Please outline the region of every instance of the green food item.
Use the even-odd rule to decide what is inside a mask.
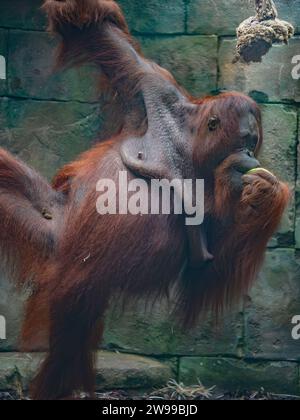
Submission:
[[[245,174],[248,175],[252,175],[260,172],[264,172],[270,175],[274,176],[273,173],[264,168],[260,167],[259,168],[255,168],[250,170]]]

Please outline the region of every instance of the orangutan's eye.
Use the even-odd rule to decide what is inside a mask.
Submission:
[[[215,131],[218,127],[220,125],[220,121],[219,117],[215,116],[214,116],[209,119],[208,124],[209,131]]]

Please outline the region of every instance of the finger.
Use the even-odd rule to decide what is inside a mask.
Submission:
[[[244,184],[251,184],[257,180],[258,179],[257,175],[244,175],[242,178]]]
[[[273,185],[279,183],[279,181],[276,177],[276,176],[269,172],[263,171],[259,171],[254,174],[247,174],[243,176],[243,182],[247,184],[253,183],[259,179],[261,179]]]

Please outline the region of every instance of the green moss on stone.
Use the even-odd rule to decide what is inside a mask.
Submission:
[[[43,30],[46,26],[46,18],[44,14],[40,9],[43,3],[43,0],[1,0],[0,5],[0,26],[8,28],[32,29],[37,30]]]
[[[141,33],[161,33],[168,34],[185,32],[185,19],[184,0],[164,0],[163,2],[160,0],[149,0],[145,1],[129,0],[119,0],[118,2],[124,11],[127,18],[131,30]]]
[[[53,100],[73,100],[91,102],[96,101],[99,97],[99,92],[97,92],[97,87],[99,83],[99,70],[88,67],[81,67],[58,73],[54,73],[55,51],[57,41],[48,34],[29,31],[22,31],[14,30],[10,31],[9,42],[10,47],[9,51],[8,78],[9,94],[19,97],[44,99]]]
[[[246,356],[267,359],[292,360],[300,360],[299,347],[299,342],[292,339],[291,333],[293,326],[291,322],[293,317],[300,313],[300,266],[295,257],[295,251],[292,249],[277,249],[267,253],[265,265],[258,282],[256,286],[252,291],[249,300],[246,312],[246,334],[245,338],[247,346],[246,351]]]
[[[19,100],[1,99],[0,104],[0,144],[17,155],[49,178],[65,163],[72,160],[91,146],[92,141],[96,139],[102,123],[102,118],[99,106],[76,103],[53,102],[30,100]]]
[[[257,391],[262,388],[267,392],[276,392],[296,394],[300,393],[298,379],[298,367],[296,363],[280,362],[246,362],[241,360],[220,358],[202,358],[192,357],[190,358],[181,358],[180,363],[179,375],[180,380],[187,384],[196,384],[199,380],[207,387],[218,386],[216,387],[226,390],[239,391]]]
[[[265,95],[271,101],[281,102],[292,101],[300,102],[300,83],[294,80],[291,74],[293,66],[292,59],[294,56],[299,54],[300,46],[300,38],[293,38],[287,47],[283,48],[279,45],[274,45],[270,52],[263,58],[262,63],[248,64],[236,63],[232,63],[234,57],[236,42],[234,39],[224,39],[221,43],[219,55],[219,63],[220,71],[219,88],[222,89],[243,91],[248,94],[255,91]]]
[[[143,48],[145,55],[153,59],[172,72],[179,84],[183,86],[194,96],[210,93],[216,89],[217,81],[217,37],[183,36],[176,36],[174,37],[166,37],[162,38],[154,37],[141,39]]]

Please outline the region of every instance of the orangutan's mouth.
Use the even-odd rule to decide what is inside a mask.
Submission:
[[[244,175],[250,171],[254,169],[260,168],[262,166],[258,163],[257,165],[250,165],[242,167],[240,167],[236,168],[237,171],[243,175]]]

